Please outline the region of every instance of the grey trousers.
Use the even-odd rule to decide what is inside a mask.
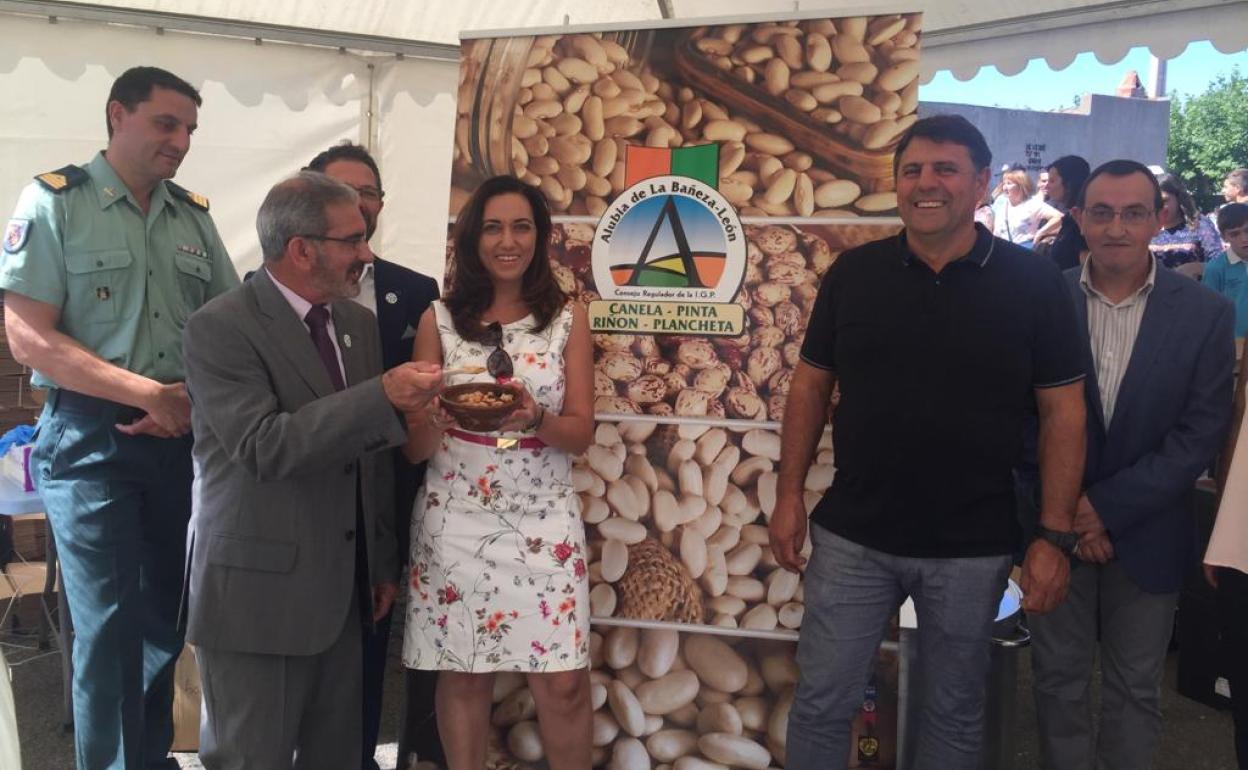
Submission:
[[[890,620],[907,595],[913,596],[918,620],[919,657],[922,676],[912,686],[920,703],[916,746],[909,750],[914,770],[976,770],[980,765],[983,737],[986,682],[990,661],[992,627],[1011,564],[1010,555],[966,558],[916,558],[891,555],[854,543],[812,523],[813,554],[804,576],[806,609],[797,652],[800,679],[789,716],[785,767],[789,770],[842,770],[849,766],[852,718],[862,706],[869,673]]]
[[[1178,593],[1150,594],[1137,587],[1117,561],[1103,566],[1079,562],[1072,568],[1070,590],[1064,603],[1045,615],[1030,615],[1034,685],[1042,763],[1047,770],[1146,770],[1151,767],[1161,727],[1160,696],[1165,657],[1172,630]],[[1100,735],[1094,741],[1089,693],[1097,643],[1098,620],[1102,671]]]
[[[318,655],[292,656],[243,653],[196,647],[196,653],[201,675],[205,710],[200,729],[200,758],[206,770],[340,770],[360,767],[362,690],[361,627],[358,603],[353,601],[340,635],[331,647]]]

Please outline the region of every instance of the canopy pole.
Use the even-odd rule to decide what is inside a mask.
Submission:
[[[1159,99],[1165,97],[1167,89],[1166,83],[1167,67],[1167,59],[1150,54],[1149,75],[1149,82],[1147,88],[1148,96],[1153,99]]]

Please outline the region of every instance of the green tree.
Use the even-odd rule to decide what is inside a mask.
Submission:
[[[1200,95],[1176,95],[1171,102],[1170,129],[1167,162],[1169,170],[1183,177],[1202,211],[1210,211],[1222,202],[1221,187],[1225,175],[1234,168],[1248,166],[1248,80],[1235,68],[1227,75],[1218,75]]]

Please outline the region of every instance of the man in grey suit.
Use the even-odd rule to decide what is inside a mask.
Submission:
[[[379,466],[389,458],[382,451],[407,439],[403,413],[424,409],[440,387],[440,368],[409,362],[383,373],[376,320],[366,309],[346,300],[359,291],[359,276],[371,257],[354,190],[321,174],[304,171],[271,189],[256,218],[265,266],[247,283],[207,304],[188,321],[183,335],[193,412],[195,476],[192,555],[189,568],[189,640],[197,647],[206,711],[201,728],[201,759],[209,770],[252,768],[351,768],[360,764],[361,626],[388,612],[396,592],[399,567],[388,511],[392,493]]]
[[[1065,273],[1081,324],[1080,341],[1088,373],[1086,461],[1083,488],[1076,507],[1075,529],[1080,535],[1066,601],[1049,614],[1030,616],[1033,644],[1032,657],[1042,765],[1049,770],[1144,770],[1151,766],[1161,728],[1160,691],[1177,598],[1185,573],[1194,566],[1193,486],[1221,446],[1232,411],[1233,305],[1212,290],[1159,264],[1149,252],[1150,239],[1158,232],[1162,193],[1152,173],[1139,163],[1116,159],[1094,170],[1079,194],[1075,214],[1091,251],[1086,264]],[[1099,734],[1094,740],[1090,701],[1090,679],[1099,646],[1102,674]]]

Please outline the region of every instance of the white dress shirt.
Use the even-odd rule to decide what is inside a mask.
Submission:
[[[303,298],[279,281],[266,267],[269,277],[308,331],[311,341],[311,330],[305,319],[309,311],[312,307],[312,303]],[[332,306],[327,322],[327,331],[335,352],[343,382],[350,385],[345,375],[345,367],[333,319]]]
[[[359,281],[360,289],[360,293],[352,300],[370,310],[375,316],[377,313],[375,284],[374,265],[370,263],[365,265]]]
[[[1133,294],[1117,303],[1112,302],[1092,285],[1090,270],[1091,259],[1085,261],[1080,278],[1080,285],[1086,295],[1088,330],[1106,426],[1110,424],[1122,380],[1127,370],[1150,294],[1154,286],[1157,267],[1156,260],[1150,257],[1151,267],[1145,283]]]

